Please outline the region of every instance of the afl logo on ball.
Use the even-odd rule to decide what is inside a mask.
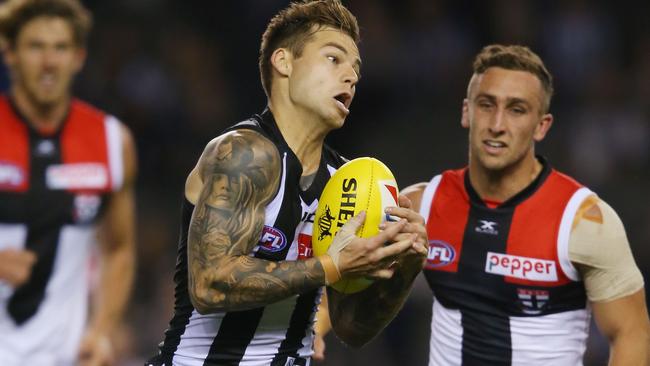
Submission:
[[[280,251],[285,248],[287,243],[286,236],[280,230],[270,226],[265,225],[263,229],[261,237],[258,245],[261,250],[268,252],[276,252]]]
[[[429,243],[429,247],[426,268],[433,268],[440,267],[448,265],[452,263],[456,255],[454,248],[449,244],[443,241],[437,240],[430,240]]]

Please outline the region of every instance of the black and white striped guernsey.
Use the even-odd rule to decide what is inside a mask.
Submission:
[[[161,353],[147,364],[154,365],[179,365],[183,366],[234,365],[254,366],[263,365],[309,365],[312,352],[314,316],[320,299],[321,290],[310,291],[266,306],[245,311],[238,311],[201,315],[193,307],[190,301],[187,286],[187,235],[193,207],[186,199],[183,206],[182,222],[175,276],[175,313],[165,334],[165,340],[159,347]],[[278,192],[274,198],[266,207],[265,225],[260,240],[250,255],[271,261],[292,260],[301,260],[312,256],[311,237],[314,216],[320,194],[332,173],[346,161],[341,156],[327,146],[323,147],[320,164],[313,183],[306,191],[302,191],[299,184],[302,172],[301,164],[282,136],[268,108],[262,114],[237,124],[227,130],[250,129],[257,131],[274,143],[280,154],[282,169]]]

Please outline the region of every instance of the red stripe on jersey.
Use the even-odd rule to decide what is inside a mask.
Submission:
[[[582,186],[574,180],[553,170],[539,190],[526,200],[516,207],[512,220],[507,245],[507,254],[530,258],[554,261],[557,273],[557,281],[551,282],[537,281],[505,276],[505,282],[512,283],[525,285],[551,287],[565,284],[571,282],[562,271],[558,256],[557,246],[558,234],[562,217],[567,204],[571,197]]]
[[[0,190],[4,191],[25,192],[29,187],[30,158],[29,155],[29,133],[27,127],[18,118],[14,113],[12,108],[6,96],[2,95],[0,101]]]
[[[104,121],[106,117],[104,113],[81,101],[75,99],[71,103],[70,112],[64,128],[61,134],[61,156],[63,164],[94,163],[99,163],[103,165],[106,172],[106,185],[98,190],[104,192],[110,191],[112,179],[110,172],[109,163],[106,130]]]
[[[464,176],[466,169],[461,170],[451,171],[444,172],[441,180],[434,197],[427,222],[427,228],[428,236],[442,242],[443,243],[430,243],[429,254],[427,269],[430,269],[449,272],[457,272],[468,214],[470,208],[468,196],[464,188]],[[437,254],[450,256],[449,254],[441,253],[431,253],[435,246],[447,244],[452,247],[455,252],[451,263],[446,264],[442,263],[433,263],[432,261]],[[461,200],[457,199],[459,197],[465,197]]]

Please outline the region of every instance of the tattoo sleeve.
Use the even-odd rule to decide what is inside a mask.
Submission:
[[[330,317],[333,328],[340,339],[352,347],[361,347],[377,335],[382,329],[386,327],[397,314],[402,307],[411,289],[413,282],[419,271],[400,270],[395,272],[394,276],[389,280],[378,280],[369,288],[360,292],[352,294],[342,294],[328,287],[328,296]]]
[[[188,234],[189,292],[195,308],[201,313],[242,310],[263,306],[302,292],[324,285],[324,273],[319,259],[313,258],[307,260],[275,262],[260,259],[249,256],[261,234],[265,218],[265,207],[273,198],[279,184],[281,165],[277,149],[270,141],[255,131],[243,130],[226,133],[209,143],[199,162],[199,170],[204,185],[194,210]]]

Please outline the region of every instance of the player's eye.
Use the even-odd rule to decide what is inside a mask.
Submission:
[[[329,55],[328,57],[327,55],[328,61],[329,59],[332,63],[337,64],[339,63],[339,58],[337,56]]]
[[[521,115],[526,114],[527,110],[525,108],[519,107],[514,107],[510,109],[512,110],[512,112],[516,114]]]
[[[492,103],[491,103],[487,101],[479,101],[478,106],[482,109],[488,109],[492,107]]]

